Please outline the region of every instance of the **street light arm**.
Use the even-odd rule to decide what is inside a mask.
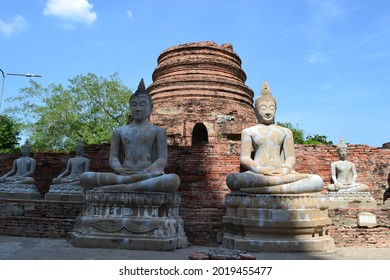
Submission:
[[[6,76],[12,75],[15,76],[35,77],[42,77],[41,75],[30,73],[25,74],[13,73],[5,73],[1,68],[0,71],[1,72],[3,77],[1,89],[0,96],[0,111],[1,113],[1,108],[3,95],[5,80]]]
[[[41,75],[30,73],[25,74],[13,73],[6,73],[5,76],[11,76],[9,75],[18,76],[33,77],[42,77]]]
[[[27,77],[42,77],[42,76],[38,74],[29,73],[24,75]]]
[[[17,76],[33,77],[42,77],[41,75],[32,73],[20,74],[22,73],[5,73],[1,68],[0,71],[2,74],[3,78],[5,78],[5,77],[10,75]]]

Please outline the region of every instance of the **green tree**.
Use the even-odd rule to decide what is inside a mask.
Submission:
[[[306,137],[305,144],[314,144],[314,145],[319,144],[323,144],[330,145],[334,143],[332,141],[328,141],[326,136],[322,135],[315,134],[313,135],[309,135]]]
[[[1,115],[0,116],[0,153],[11,153],[16,151],[20,138],[19,136],[20,132],[18,123],[12,118],[7,115],[3,114]]]
[[[292,131],[294,140],[294,144],[304,144],[305,142],[305,134],[304,130],[300,129],[298,125],[295,126],[288,122],[283,123],[281,122],[277,122],[277,125],[290,129]]]
[[[314,145],[323,144],[329,145],[334,143],[332,141],[328,141],[326,136],[316,134],[312,135],[308,134],[307,136],[304,130],[300,129],[298,125],[295,125],[295,126],[288,122],[283,123],[281,122],[277,122],[277,124],[283,127],[289,128],[292,131],[295,145],[296,144],[310,144]]]
[[[129,115],[128,101],[132,91],[122,83],[117,72],[108,78],[99,77],[91,73],[85,75],[79,75],[69,80],[69,84],[66,88],[60,84],[51,84],[45,88],[31,79],[30,84],[31,86],[20,90],[20,95],[9,99],[10,102],[17,102],[18,106],[12,107],[7,112],[19,117],[22,131],[26,133],[33,149],[37,151],[72,151],[76,142],[81,139],[85,144],[96,144],[107,143],[111,140],[112,132],[115,128],[126,123]]]

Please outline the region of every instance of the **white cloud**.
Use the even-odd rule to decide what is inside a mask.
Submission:
[[[315,51],[317,52],[312,52],[307,56],[306,60],[310,63],[312,64],[324,62],[326,61],[326,57],[325,53],[320,51]]]
[[[20,15],[16,15],[8,22],[7,22],[0,20],[0,32],[4,33],[5,35],[9,37],[13,35],[14,34],[21,32],[26,29],[27,25],[27,21]]]
[[[127,16],[132,19],[133,19],[133,14],[131,10],[126,10]]]
[[[65,20],[82,23],[91,24],[95,21],[97,17],[96,13],[92,10],[94,6],[87,1],[89,0],[48,0],[45,7],[43,14],[46,15],[56,16]]]

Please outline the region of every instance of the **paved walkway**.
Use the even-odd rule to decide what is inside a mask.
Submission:
[[[8,236],[0,236],[0,260],[187,260],[190,254],[202,250],[211,250],[218,247],[191,246],[187,248],[168,252],[112,249],[86,248],[81,248],[73,246],[63,239],[51,239]],[[249,253],[259,260],[314,260],[318,259],[327,260],[390,260],[390,248],[363,248],[350,247],[346,248],[337,248],[334,253],[256,253]]]

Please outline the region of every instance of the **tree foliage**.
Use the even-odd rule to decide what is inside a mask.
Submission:
[[[0,115],[0,153],[11,153],[16,151],[17,149],[20,138],[19,136],[20,132],[18,123],[12,118],[7,115],[4,114]]]
[[[96,144],[107,143],[111,140],[112,132],[116,127],[126,124],[129,114],[128,101],[132,91],[122,83],[117,72],[108,78],[99,77],[91,73],[85,75],[79,75],[69,80],[67,88],[60,84],[51,84],[46,88],[34,81],[30,80],[30,87],[20,89],[20,95],[14,98],[10,98],[10,102],[17,102],[18,106],[12,107],[7,111],[20,118],[21,128],[27,135],[33,149],[39,151],[71,151],[78,140],[82,140],[86,144]]]
[[[328,141],[326,136],[316,134],[312,135],[308,134],[307,136],[304,130],[300,129],[298,125],[295,125],[295,126],[288,122],[282,123],[284,122],[278,122],[277,124],[283,127],[289,128],[292,131],[295,145],[296,144],[311,144],[313,145],[324,144],[328,145],[333,144],[332,141]]]

